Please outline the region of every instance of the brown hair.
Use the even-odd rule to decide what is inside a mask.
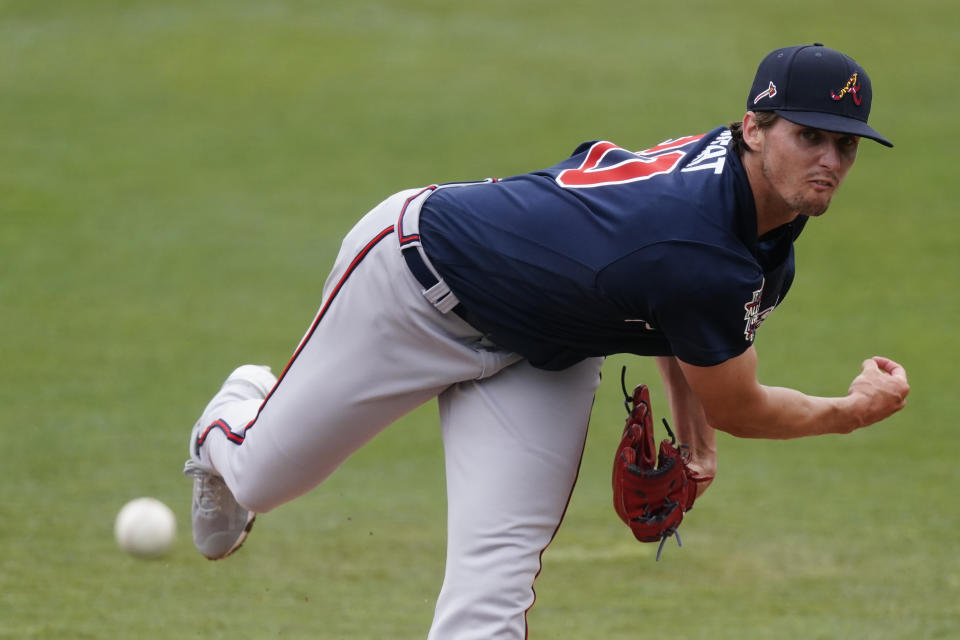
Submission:
[[[752,152],[752,150],[745,142],[743,138],[742,125],[742,121],[735,121],[729,124],[729,128],[733,136],[731,146],[741,158],[747,152]],[[759,111],[754,113],[757,126],[761,129],[765,129],[773,126],[779,116],[775,112],[769,111]]]

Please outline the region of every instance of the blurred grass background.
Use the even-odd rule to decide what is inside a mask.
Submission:
[[[0,0],[0,452],[0,638],[421,638],[426,634],[443,571],[444,517],[442,457],[435,408],[430,405],[394,425],[313,493],[260,519],[242,554],[211,564],[194,552],[189,537],[189,481],[180,475],[189,426],[232,367],[248,360],[282,368],[319,305],[319,292],[342,235],[362,213],[394,190],[436,182],[508,175],[554,164],[583,140],[606,138],[635,149],[739,119],[756,64],[773,47],[820,41],[856,57],[871,73],[876,97],[871,122],[898,145],[891,151],[869,142],[829,214],[809,226],[798,246],[799,276],[789,299],[765,324],[758,338],[763,381],[822,395],[842,395],[865,357],[881,352],[906,364],[913,388],[908,409],[885,423],[848,436],[779,443],[720,438],[720,476],[684,524],[684,549],[668,548],[661,563],[619,523],[609,503],[609,463],[622,421],[618,383],[619,365],[629,364],[631,380],[653,382],[655,411],[667,408],[651,361],[611,357],[598,400],[578,487],[559,536],[546,554],[529,625],[536,638],[638,638],[668,633],[679,639],[950,638],[960,635],[960,573],[956,469],[958,252],[956,160],[960,9],[946,2],[805,3],[733,2],[399,2]],[[142,494],[165,500],[178,514],[181,535],[172,554],[153,563],[128,558],[112,542],[112,520],[123,503]]]

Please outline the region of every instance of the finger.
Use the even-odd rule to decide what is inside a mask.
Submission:
[[[873,359],[880,370],[890,375],[892,381],[896,383],[897,387],[897,392],[900,398],[900,405],[897,410],[902,409],[905,404],[906,398],[910,391],[910,387],[904,367],[898,363],[888,358],[878,356]]]
[[[880,370],[885,372],[893,376],[906,380],[906,372],[904,367],[891,359],[880,356],[875,356],[872,360]]]

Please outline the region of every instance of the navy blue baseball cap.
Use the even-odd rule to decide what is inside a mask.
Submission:
[[[771,111],[793,123],[833,132],[851,134],[871,139],[891,148],[893,144],[867,124],[872,98],[871,82],[865,70],[852,58],[818,43],[811,45],[796,46],[774,50],[761,61],[747,100],[747,111]]]

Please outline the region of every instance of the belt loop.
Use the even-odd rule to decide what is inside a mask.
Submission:
[[[459,301],[444,281],[440,280],[433,286],[425,290],[423,294],[430,303],[439,311],[444,314],[448,313],[458,305]]]
[[[420,245],[407,245],[400,250],[411,272],[423,288],[422,295],[439,311],[445,314],[457,307],[459,301],[444,281],[438,277],[426,257]]]
[[[436,271],[424,252],[419,235],[419,215],[424,201],[436,187],[432,186],[424,189],[408,198],[404,204],[397,225],[401,252],[410,270],[423,288],[423,295],[440,313],[447,314],[459,305],[459,301]]]

